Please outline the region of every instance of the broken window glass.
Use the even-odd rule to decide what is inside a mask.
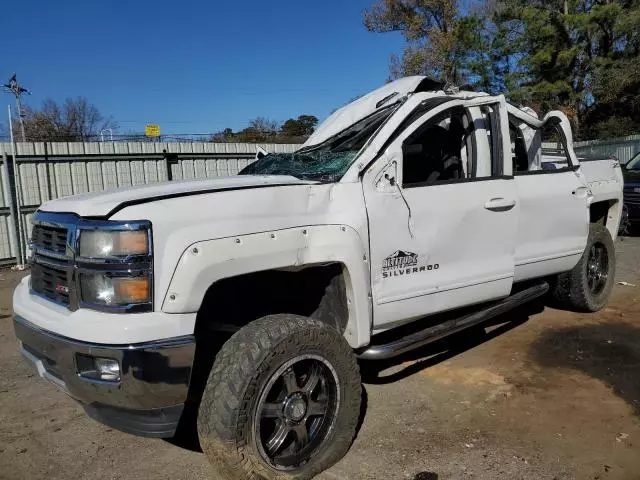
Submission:
[[[269,154],[257,160],[240,171],[239,175],[289,175],[300,179],[329,183],[337,182],[347,171],[364,145],[393,113],[398,105],[393,105],[387,108],[383,108],[339,133],[322,144],[305,148],[293,153]]]
[[[330,183],[338,181],[346,172],[356,155],[357,151],[338,152],[322,151],[317,150],[303,153],[292,153],[270,154],[245,167],[239,175],[289,175],[304,180],[318,181],[322,183]]]

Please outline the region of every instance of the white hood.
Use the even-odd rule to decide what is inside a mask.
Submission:
[[[305,143],[303,147],[319,144],[373,113],[379,108],[393,103],[410,93],[418,91],[439,90],[440,84],[424,76],[412,76],[402,78],[391,82],[338,109],[322,123]]]
[[[240,175],[203,180],[197,180],[177,181],[128,187],[105,191],[78,195],[52,200],[41,205],[40,210],[50,212],[58,212],[75,213],[81,216],[108,216],[114,209],[134,203],[142,203],[146,200],[157,200],[199,193],[212,193],[218,190],[230,190],[265,186],[311,184],[316,182],[303,181],[291,176],[266,176]]]

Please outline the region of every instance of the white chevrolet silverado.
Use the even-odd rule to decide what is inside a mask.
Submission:
[[[533,111],[511,105],[502,97],[448,88],[421,76],[393,81],[333,113],[296,153],[265,155],[234,177],[158,184],[59,199],[43,204],[33,218],[31,271],[14,292],[15,331],[21,351],[40,373],[79,402],[90,416],[110,426],[138,435],[172,437],[188,408],[197,408],[197,429],[202,449],[221,474],[229,478],[274,479],[309,479],[338,461],[348,450],[356,431],[362,399],[358,360],[386,359],[480,323],[543,295],[571,309],[596,312],[609,298],[615,271],[614,244],[622,207],[622,173],[615,159],[579,163],[572,147],[572,134],[565,114],[553,110],[540,119]]]

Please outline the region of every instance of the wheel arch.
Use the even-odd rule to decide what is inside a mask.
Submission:
[[[227,330],[255,319],[247,313],[252,310],[258,314],[288,313],[311,314],[320,320],[330,322],[330,316],[343,306],[348,316],[340,327],[345,338],[354,349],[369,343],[371,328],[371,307],[369,295],[370,282],[368,252],[355,229],[344,225],[324,225],[295,228],[206,241],[193,244],[183,252],[162,303],[162,310],[169,313],[198,312],[195,329],[201,328],[203,322],[215,322]],[[281,298],[262,309],[245,307],[270,301],[264,293],[276,293],[279,287],[285,294],[296,293],[288,305],[293,311],[274,311],[275,307],[288,308]],[[243,314],[229,322],[216,318],[215,305],[224,305],[228,311],[234,301],[242,305]],[[315,300],[318,308],[312,309]]]
[[[608,199],[591,203],[589,207],[590,211],[590,223],[601,225],[607,228],[613,240],[615,240],[618,234],[618,229],[622,211],[622,203],[616,199]]]

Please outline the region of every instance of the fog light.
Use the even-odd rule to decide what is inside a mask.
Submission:
[[[97,370],[98,374],[102,380],[115,381],[120,381],[120,368],[117,360],[110,359],[106,358],[96,357],[94,362]]]
[[[76,354],[76,364],[78,373],[81,377],[99,380],[116,382],[120,380],[120,367],[117,360],[103,357],[94,357],[82,354]]]

